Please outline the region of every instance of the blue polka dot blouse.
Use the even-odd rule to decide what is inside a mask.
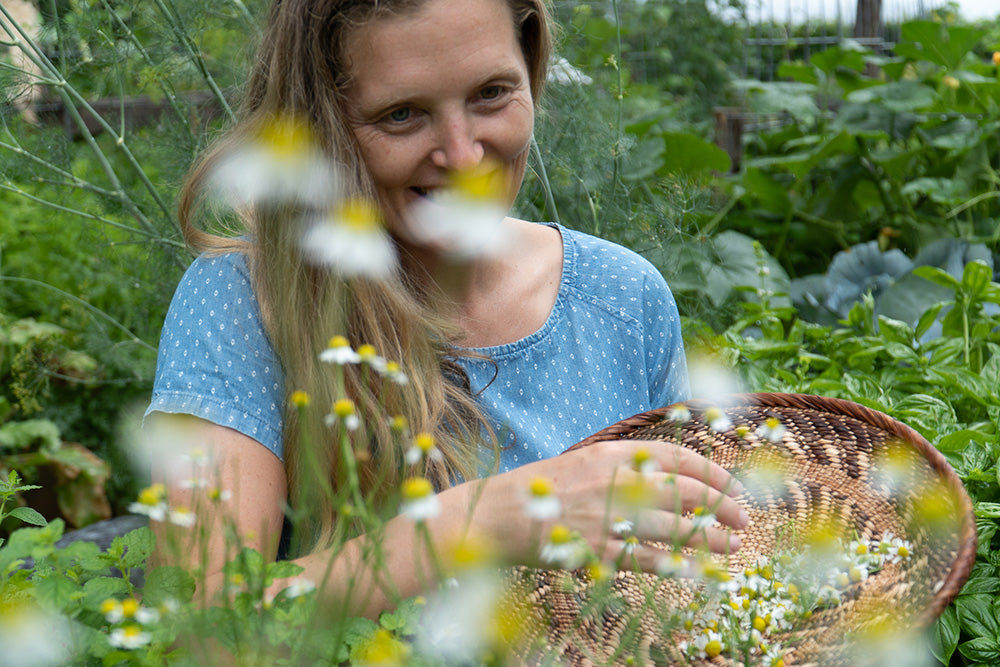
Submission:
[[[607,241],[558,226],[563,238],[564,259],[561,283],[553,310],[540,330],[512,344],[476,349],[496,362],[459,357],[482,407],[504,440],[499,470],[503,471],[554,455],[594,432],[636,413],[689,398],[689,387],[677,308],[665,280],[648,261],[631,251]],[[161,336],[152,400],[146,412],[190,414],[234,429],[252,438],[281,458],[284,392],[281,369],[265,333],[242,253],[197,257],[185,274],[170,305]]]

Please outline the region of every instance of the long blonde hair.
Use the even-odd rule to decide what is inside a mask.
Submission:
[[[349,31],[388,14],[414,11],[424,0],[274,0],[234,126],[212,146],[191,171],[180,195],[179,218],[184,238],[195,253],[244,252],[266,332],[282,365],[286,395],[284,453],[290,507],[299,516],[308,516],[306,547],[329,545],[335,533],[337,508],[329,488],[344,476],[343,464],[324,418],[334,401],[343,397],[336,375],[316,358],[332,335],[343,334],[353,345],[372,344],[381,356],[400,363],[410,379],[404,387],[385,383],[373,389],[357,365],[344,366],[343,392],[354,402],[364,425],[361,437],[369,451],[355,453],[362,488],[369,499],[383,500],[399,486],[406,472],[399,432],[391,426],[389,416],[404,417],[411,433],[432,433],[443,458],[429,465],[425,473],[440,488],[459,478],[470,479],[479,474],[485,445],[496,447],[495,439],[454,359],[459,353],[448,344],[459,334],[427,306],[413,280],[401,273],[382,280],[339,278],[335,273],[302,261],[299,228],[281,210],[241,212],[242,235],[219,236],[196,226],[212,170],[228,152],[247,142],[257,128],[276,116],[291,114],[307,119],[326,155],[341,167],[343,192],[374,199],[375,190],[344,114],[345,56],[341,48]],[[533,97],[537,100],[545,79],[551,46],[550,23],[543,0],[508,0],[528,67]],[[310,396],[311,408],[300,411],[288,398],[297,390]]]

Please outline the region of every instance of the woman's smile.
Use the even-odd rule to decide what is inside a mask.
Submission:
[[[506,173],[507,182],[501,203],[508,207],[518,192],[524,172],[535,115],[528,71],[508,5],[502,0],[466,0],[459,4],[441,0],[431,0],[414,11],[380,19],[353,32],[344,48],[349,68],[348,113],[363,159],[372,177],[390,229],[405,241],[416,242],[411,232],[410,209],[421,199],[433,199],[455,172],[473,170],[488,161]]]

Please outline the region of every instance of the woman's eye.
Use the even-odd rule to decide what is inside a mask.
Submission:
[[[412,113],[410,108],[405,107],[395,109],[387,114],[386,118],[392,122],[397,123],[403,123],[410,119]]]
[[[487,100],[494,100],[502,96],[504,89],[502,86],[496,85],[489,86],[481,90],[480,95],[481,98]]]

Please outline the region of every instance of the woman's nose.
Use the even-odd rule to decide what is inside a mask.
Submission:
[[[484,158],[484,150],[482,141],[478,135],[476,123],[464,114],[458,114],[442,120],[438,133],[437,146],[432,153],[432,160],[436,166],[450,170],[467,170],[478,166]]]

